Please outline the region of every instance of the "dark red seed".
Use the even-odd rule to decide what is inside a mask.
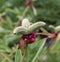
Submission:
[[[36,34],[34,33],[30,33],[32,34],[23,35],[22,38],[24,41],[29,44],[29,43],[33,43],[35,40]],[[25,41],[25,40],[26,40],[27,41]]]

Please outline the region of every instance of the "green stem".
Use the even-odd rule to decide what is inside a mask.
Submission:
[[[22,17],[24,17],[29,9],[29,6],[27,6],[23,13]]]
[[[21,59],[20,62],[24,62],[27,54],[27,45],[25,48]]]

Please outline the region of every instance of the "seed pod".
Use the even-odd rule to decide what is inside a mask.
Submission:
[[[13,32],[15,34],[21,33],[22,34],[27,34],[28,33],[26,29],[24,27],[20,26],[18,27],[16,27]]]
[[[55,32],[55,27],[53,25],[49,25],[50,30],[54,32]]]
[[[60,26],[55,27],[52,25],[51,25],[48,27],[52,30],[51,31],[58,33],[60,32]]]
[[[35,31],[41,27],[42,27],[46,24],[43,22],[37,22],[31,25],[30,24],[29,20],[25,19],[22,21],[22,26],[20,26],[14,29],[13,33],[15,34],[19,33],[24,34],[30,34]]]
[[[37,22],[33,24],[28,28],[28,33],[31,33],[44,26],[45,24],[45,22]]]
[[[59,33],[60,31],[60,26],[58,26],[55,28],[55,32]]]
[[[22,26],[26,28],[27,29],[28,29],[31,23],[30,22],[30,21],[26,18],[22,20]]]

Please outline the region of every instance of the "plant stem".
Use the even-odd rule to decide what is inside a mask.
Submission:
[[[21,59],[20,62],[24,62],[25,58],[27,54],[27,44],[26,47],[25,46],[24,51]]]
[[[22,15],[22,17],[24,17],[28,11],[29,10],[29,6],[27,6],[24,11]]]
[[[43,32],[41,33],[35,33],[38,35],[43,35],[52,36],[52,34],[47,32]]]

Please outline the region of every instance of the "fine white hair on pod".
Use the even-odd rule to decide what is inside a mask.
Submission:
[[[22,20],[22,26],[26,28],[28,28],[30,25],[31,24],[28,18],[26,18]]]

